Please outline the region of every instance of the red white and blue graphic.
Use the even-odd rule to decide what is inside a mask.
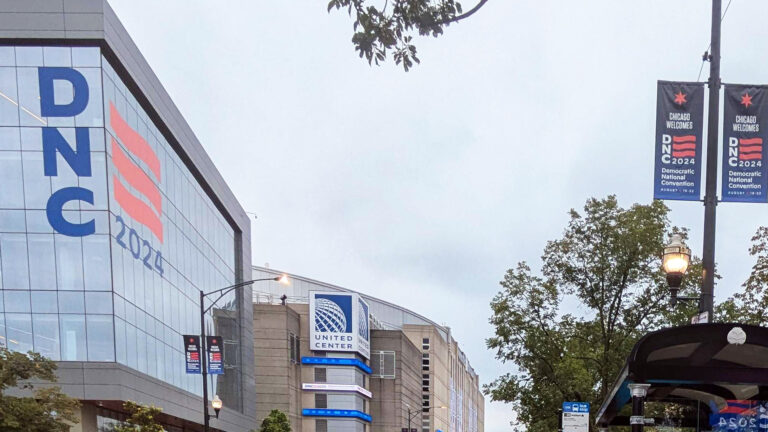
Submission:
[[[710,415],[710,424],[712,432],[752,432],[768,429],[768,402],[764,401],[750,400],[726,400],[726,406],[718,410],[718,407],[712,407],[714,413]]]
[[[766,88],[759,86],[737,85],[726,84],[724,92],[723,144],[722,177],[722,200],[733,202],[768,202],[768,171],[764,162],[765,156],[764,142],[768,139],[768,118]]]
[[[655,155],[654,192],[654,199],[687,200],[700,200],[703,117],[703,105],[704,89],[702,83],[692,83],[659,81],[657,93],[657,109]]]

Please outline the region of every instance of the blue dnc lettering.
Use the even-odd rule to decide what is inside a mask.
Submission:
[[[41,116],[46,117],[75,117],[86,109],[89,99],[89,89],[86,79],[81,73],[71,68],[38,67]],[[43,127],[42,133],[44,164],[44,175],[53,177],[58,176],[58,154],[66,162],[71,170],[79,177],[90,177],[92,173],[89,135],[88,128],[81,127],[75,128],[75,149],[68,143],[57,128]],[[58,233],[75,237],[86,236],[95,233],[95,223],[93,219],[83,223],[71,223],[63,217],[63,208],[69,201],[81,201],[94,205],[94,196],[91,190],[78,186],[66,187],[54,192],[47,202],[46,211],[49,223]],[[74,96],[71,102],[58,105],[55,100],[54,82],[58,80],[68,81],[72,86]]]

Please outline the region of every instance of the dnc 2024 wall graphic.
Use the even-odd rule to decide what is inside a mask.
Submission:
[[[183,373],[184,351],[181,335],[199,333],[197,290],[235,283],[235,233],[98,47],[34,46],[1,46],[0,51],[0,272],[1,276],[0,345],[21,352],[33,350],[55,360],[88,361],[116,361],[185,390],[201,393],[201,378]],[[236,313],[237,303],[234,292],[219,302],[223,309],[213,310],[206,323],[212,331],[216,321]],[[239,382],[237,355],[225,366],[232,382]]]
[[[357,293],[338,293],[310,292],[310,319],[312,324],[310,328],[310,338],[311,350],[316,351],[347,352],[356,352],[366,358],[370,358],[370,349],[369,306]]]

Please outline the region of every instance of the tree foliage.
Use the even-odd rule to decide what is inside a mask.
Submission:
[[[280,411],[275,409],[270,412],[269,414],[262,422],[259,432],[291,432],[291,428],[290,423],[286,414]]]
[[[143,405],[131,401],[127,401],[123,405],[124,410],[129,414],[129,418],[124,422],[117,424],[111,425],[107,432],[164,432],[165,430],[156,418],[163,412],[159,407]]]
[[[760,227],[752,238],[752,243],[749,253],[756,258],[750,275],[743,285],[743,290],[717,306],[716,314],[719,320],[727,322],[738,322],[762,326],[768,326],[768,227]]]
[[[60,432],[69,431],[71,425],[78,422],[76,412],[79,405],[78,401],[63,394],[58,387],[37,387],[28,380],[40,380],[50,382],[55,382],[56,363],[36,353],[31,352],[27,354],[10,351],[4,348],[0,348],[0,430],[11,432]],[[27,397],[7,396],[6,391],[11,388],[15,388],[31,395]]]
[[[429,35],[437,37],[443,34],[444,28],[470,16],[482,7],[489,0],[481,0],[471,9],[464,13],[461,3],[455,0],[385,0],[381,1],[365,0],[329,0],[327,11],[345,9],[354,20],[352,41],[361,58],[365,58],[370,63],[378,64],[386,60],[388,52],[392,51],[395,62],[407,71],[419,61],[416,48],[413,44],[413,35],[417,33],[422,36]],[[374,5],[383,3],[382,8]]]
[[[677,232],[686,237],[686,230],[671,226],[668,217],[669,210],[660,200],[644,206],[636,204],[626,209],[620,207],[614,195],[603,199],[588,199],[582,214],[571,209],[569,222],[561,238],[547,243],[541,261],[541,273],[537,276],[528,264],[522,262],[507,272],[501,284],[502,289],[493,300],[491,322],[495,328],[495,335],[486,342],[495,351],[497,359],[513,364],[519,373],[502,375],[484,389],[493,400],[513,403],[522,430],[540,432],[557,430],[557,411],[563,401],[588,401],[595,411],[610,389],[632,346],[644,333],[666,326],[685,323],[696,309],[696,304],[681,304],[672,310],[668,305],[668,292],[660,266],[660,255],[671,234]],[[701,263],[695,258],[681,291],[681,296],[695,293],[701,281]]]

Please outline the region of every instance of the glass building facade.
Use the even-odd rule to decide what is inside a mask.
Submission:
[[[202,394],[201,375],[185,375],[182,334],[200,334],[199,293],[237,283],[235,232],[191,172],[97,47],[0,46],[0,346],[16,351],[36,351],[56,361],[117,362],[186,391]],[[206,318],[207,334],[219,334],[224,340],[225,374],[213,381],[213,394],[229,394],[230,408],[240,409],[239,312],[234,292],[221,299]]]

